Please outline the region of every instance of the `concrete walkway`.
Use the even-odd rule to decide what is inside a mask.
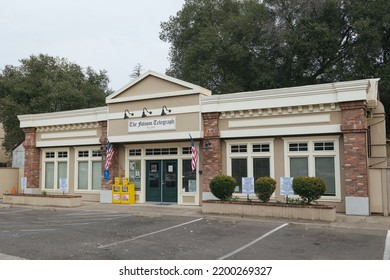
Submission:
[[[175,204],[164,204],[152,203],[128,205],[124,204],[108,204],[96,202],[91,202],[83,201],[82,206],[75,208],[60,208],[70,210],[75,209],[87,211],[127,213],[143,216],[161,216],[168,215],[197,217],[203,217],[201,206],[179,206]],[[377,215],[373,216],[354,216],[338,213],[334,222],[311,221],[307,220],[287,220],[291,223],[307,224],[332,227],[369,229],[386,230],[390,231],[390,216],[381,216]],[[262,220],[271,221],[275,219],[269,218],[241,217],[235,216],[206,215],[206,217],[220,219],[239,219]],[[0,209],[3,207],[32,207],[30,206],[12,206],[3,204],[1,199],[0,202]],[[277,219],[280,221],[283,219]]]

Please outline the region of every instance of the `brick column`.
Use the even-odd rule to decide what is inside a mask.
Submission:
[[[114,156],[113,156],[109,170],[110,173],[109,180],[105,180],[104,178],[104,174],[106,159],[106,152],[107,154],[106,147],[108,142],[107,133],[107,121],[98,122],[102,129],[102,133],[101,136],[99,140],[103,148],[102,157],[102,173],[101,180],[102,190],[111,190],[114,179],[114,178],[119,176],[119,154],[118,147],[114,144],[113,143],[114,152]]]
[[[222,173],[222,141],[220,140],[219,123],[219,117],[220,113],[202,113],[203,119],[203,123],[204,137],[202,145],[203,149],[203,160],[202,169],[203,179],[202,188],[203,192],[210,192],[209,184],[212,178]],[[205,143],[208,143],[207,148]]]
[[[342,110],[342,118],[341,131],[343,132],[344,152],[344,170],[345,184],[346,206],[346,214],[365,215],[369,215],[368,184],[368,162],[367,139],[367,134],[366,103],[363,101],[357,101],[339,104]]]
[[[40,162],[40,149],[36,147],[36,128],[24,128],[23,130],[25,134],[25,139],[23,145],[25,149],[24,175],[27,179],[27,188],[35,189],[39,189]]]

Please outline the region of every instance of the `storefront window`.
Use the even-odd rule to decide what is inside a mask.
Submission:
[[[88,188],[88,162],[79,162],[78,165],[78,189],[81,190],[87,190]]]
[[[236,179],[237,183],[235,193],[242,193],[242,177],[253,177],[255,180],[261,177],[268,176],[272,176],[273,168],[272,162],[273,146],[271,139],[267,141],[265,141],[242,143],[231,143],[228,147],[228,154],[229,158],[228,165],[228,170],[230,170],[230,175]]]
[[[54,190],[60,189],[60,179],[62,178],[66,179],[68,175],[68,151],[43,151],[44,157],[43,172],[44,176],[43,189]]]
[[[183,170],[182,171],[182,187],[184,192],[196,192],[196,172],[193,172],[192,169],[191,164],[191,160],[188,160],[186,159],[182,161]]]
[[[45,165],[45,189],[54,189],[54,162],[46,162]]]
[[[238,159],[232,159],[232,177],[236,178],[237,184],[235,191],[241,193],[242,191],[242,178],[248,176],[247,173],[247,159],[245,158],[242,158]]]
[[[78,190],[85,191],[100,190],[101,188],[102,165],[101,158],[101,151],[94,148],[85,148],[82,150],[78,150],[76,153],[76,159],[77,163],[76,164],[77,184],[76,189]]]
[[[321,177],[324,181],[326,186],[326,190],[325,195],[335,195],[335,163],[334,157],[316,157],[315,160],[315,173],[317,177]]]
[[[136,191],[140,191],[141,189],[141,160],[130,160],[129,163],[129,172],[130,182],[134,184],[135,185],[135,189]]]
[[[336,137],[332,140],[319,140],[316,138],[310,139],[312,140],[306,139],[304,141],[297,139],[286,140],[287,154],[287,158],[286,163],[289,165],[287,169],[289,172],[288,176],[292,177],[301,176],[313,176],[320,177],[324,180],[326,187],[325,196],[331,197],[332,196],[336,198],[340,197],[340,177],[338,165],[338,141]]]

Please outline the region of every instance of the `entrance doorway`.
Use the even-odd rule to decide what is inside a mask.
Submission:
[[[146,167],[147,170],[146,175],[146,200],[156,202],[177,202],[178,198],[177,165],[177,160],[146,160]]]

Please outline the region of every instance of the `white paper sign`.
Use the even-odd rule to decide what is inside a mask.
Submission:
[[[242,180],[242,193],[245,194],[249,195],[254,194],[254,177],[243,177]]]
[[[63,192],[67,192],[68,190],[68,182],[67,178],[59,178],[60,190]]]
[[[27,187],[27,177],[22,177],[21,180],[21,186],[22,190],[25,190]]]
[[[280,194],[286,196],[295,194],[292,188],[292,185],[293,177],[281,177],[280,180]]]

